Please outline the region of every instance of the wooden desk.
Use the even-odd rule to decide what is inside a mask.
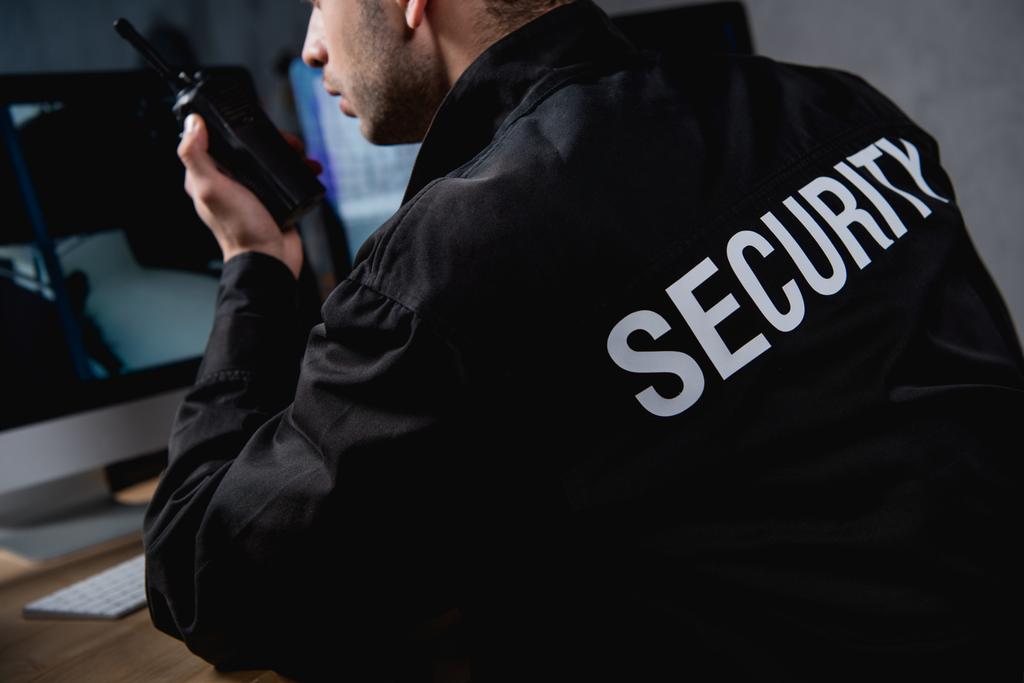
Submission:
[[[280,682],[289,680],[270,672],[245,672],[221,673],[193,654],[181,642],[155,630],[145,609],[115,621],[25,620],[20,613],[24,604],[143,552],[140,536],[113,542],[84,554],[54,563],[35,565],[13,555],[0,554],[0,680],[4,683],[71,681],[82,683],[153,682],[193,683],[232,682]],[[132,492],[123,497],[130,499]]]
[[[266,671],[221,673],[192,653],[180,642],[155,629],[145,609],[115,621],[25,620],[20,613],[23,605],[69,584],[103,570],[142,552],[141,534],[62,561],[39,566],[0,551],[0,683],[51,682],[100,683],[294,683],[291,679]],[[470,679],[469,661],[462,659],[438,659],[434,664],[434,680],[438,683],[467,683]],[[124,502],[148,501],[154,484],[135,491],[127,491],[117,497]],[[443,617],[432,628],[442,631],[448,624]]]

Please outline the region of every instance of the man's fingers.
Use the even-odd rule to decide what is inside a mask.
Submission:
[[[323,166],[316,160],[306,157],[305,148],[305,144],[301,138],[291,133],[281,130],[281,134],[288,143],[299,155],[303,157],[307,166],[314,174],[319,175],[324,171]]]
[[[216,166],[208,152],[208,133],[202,118],[196,114],[190,114],[186,119],[184,132],[177,150],[179,158],[188,170],[194,175],[201,178],[209,176],[212,172],[216,172]]]
[[[305,156],[305,145],[301,138],[289,132],[281,131],[281,134],[291,147],[297,151],[300,155]]]
[[[196,202],[213,206],[224,192],[230,181],[220,170],[208,152],[208,132],[203,120],[198,114],[190,114],[186,119],[184,132],[178,148],[179,157],[186,168],[185,191]]]
[[[323,172],[324,168],[319,162],[313,159],[306,157],[305,150],[305,145],[302,139],[295,135],[285,131],[281,131],[281,134],[288,143],[299,155],[303,157],[307,166],[314,174],[319,175]]]
[[[231,190],[229,186],[236,184],[233,180],[222,173],[208,152],[209,140],[208,131],[202,118],[196,114],[190,114],[186,119],[181,141],[176,152],[186,168],[185,191],[195,202],[212,207]],[[301,153],[303,146],[301,140],[287,133],[282,133],[293,147]],[[324,170],[315,160],[306,159],[307,166],[317,175]]]

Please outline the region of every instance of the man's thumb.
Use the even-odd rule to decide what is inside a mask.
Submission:
[[[204,172],[212,166],[212,162],[208,155],[208,133],[202,117],[193,113],[186,117],[184,129],[181,142],[178,148],[178,155],[186,167],[200,173]]]

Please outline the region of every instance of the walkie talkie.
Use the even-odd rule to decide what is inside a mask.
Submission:
[[[198,113],[206,122],[209,133],[209,154],[223,170],[254,193],[266,207],[279,226],[283,228],[293,223],[323,199],[326,190],[299,155],[286,141],[259,105],[257,96],[250,80],[199,71],[190,76],[183,72],[176,74],[127,20],[120,18],[113,24],[118,33],[136,48],[173,90],[176,98],[173,111],[180,123],[191,113]]]

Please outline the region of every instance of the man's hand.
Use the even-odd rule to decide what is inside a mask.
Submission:
[[[282,232],[263,204],[246,188],[220,171],[208,153],[208,133],[204,122],[200,116],[193,114],[186,119],[185,130],[177,153],[186,167],[185,190],[192,199],[200,217],[213,233],[221,248],[225,262],[242,253],[253,251],[264,253],[284,261],[297,279],[303,263],[302,245],[298,232],[293,228]]]

